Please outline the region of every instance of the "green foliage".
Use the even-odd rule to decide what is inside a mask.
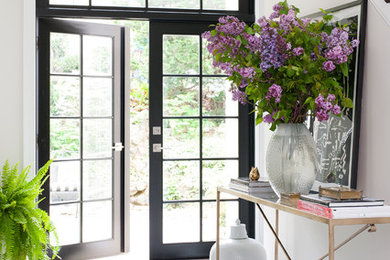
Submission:
[[[326,98],[331,95],[331,108],[336,107],[334,114],[340,115],[340,106],[349,108],[353,105],[348,98],[340,82],[351,76],[350,71],[351,62],[353,57],[352,52],[353,48],[352,39],[345,27],[352,27],[357,25],[341,24],[336,25],[331,23],[332,15],[324,11],[321,21],[298,18],[299,9],[284,1],[277,4],[271,19],[259,18],[259,24],[243,25],[233,18],[224,18],[208,32],[203,36],[209,43],[208,48],[213,56],[216,66],[223,69],[229,75],[228,79],[232,84],[232,91],[236,99],[243,103],[251,103],[257,111],[256,124],[264,122],[272,123],[271,130],[275,129],[278,123],[303,123],[309,114],[318,117],[317,112],[330,113],[330,107],[326,110],[314,101],[318,97]],[[335,30],[343,30],[347,35],[347,39],[342,39],[338,44],[329,43],[328,37],[334,37]],[[345,60],[339,61],[328,55],[328,51],[337,52],[336,45],[345,55]],[[277,96],[271,96],[271,86],[282,89]],[[325,120],[326,116],[321,116],[321,120]]]
[[[10,167],[8,160],[4,165],[2,170],[0,192],[0,259],[9,260],[24,260],[28,257],[29,260],[36,260],[51,259],[48,255],[49,250],[53,253],[53,260],[57,255],[59,248],[50,245],[49,237],[49,233],[53,233],[56,237],[55,229],[50,221],[46,212],[37,207],[38,202],[37,198],[42,192],[41,187],[48,177],[46,174],[52,161],[47,163],[40,169],[35,177],[29,181],[28,178],[30,167],[26,167],[20,174],[17,165]]]

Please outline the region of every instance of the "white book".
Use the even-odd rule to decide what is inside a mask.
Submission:
[[[384,206],[380,206],[358,207],[353,207],[337,208],[333,208],[332,210],[332,214],[334,219],[351,218],[364,218],[385,217],[390,217],[390,206],[386,205]]]

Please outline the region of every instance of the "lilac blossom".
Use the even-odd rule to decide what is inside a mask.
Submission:
[[[327,98],[328,103],[329,102],[331,102],[335,101],[336,98],[334,94],[329,94]]]
[[[317,60],[317,56],[313,51],[310,56],[310,58],[312,61],[316,61]]]
[[[273,11],[278,12],[283,9],[283,6],[279,4],[275,4],[273,7]]]
[[[329,112],[332,112],[337,115],[340,114],[341,110],[340,106],[337,104],[332,104],[336,99],[335,95],[333,94],[329,94],[327,98],[325,99],[323,95],[319,94],[315,100],[315,102],[316,106],[317,106],[315,115],[319,122],[323,121],[328,120],[329,114]]]
[[[333,71],[336,67],[333,63],[332,61],[325,61],[323,64],[323,69],[328,72],[329,72]]]
[[[319,94],[316,98],[315,101],[315,105],[316,103],[317,107],[322,107],[322,105],[325,99],[324,99],[323,95]]]
[[[269,90],[266,96],[266,98],[269,102],[272,97],[275,98],[275,103],[279,103],[282,93],[283,90],[282,90],[281,86],[274,84],[269,88]]]
[[[297,47],[292,50],[292,54],[295,56],[299,56],[303,54],[304,53],[304,49],[301,47]]]
[[[280,23],[279,25],[281,29],[285,31],[285,33],[288,33],[290,31],[293,21],[295,21],[295,9],[291,8],[288,13],[286,16],[286,14],[282,14],[280,17]]]
[[[332,109],[332,112],[336,115],[340,114],[341,113],[341,109],[340,106],[339,106],[336,104],[335,104]]]
[[[244,22],[240,22],[238,18],[233,16],[227,16],[223,17],[220,17],[218,21],[219,21],[220,24],[216,26],[216,30],[222,32],[226,34],[234,35],[235,36],[243,32],[245,28],[246,24]]]
[[[246,102],[247,96],[245,92],[241,91],[237,88],[236,87],[232,89],[232,98],[234,101],[238,101],[242,104],[246,104]]]
[[[360,43],[359,40],[355,39],[351,41],[351,44],[352,48],[356,48],[359,44]]]
[[[248,86],[248,84],[249,84],[247,79],[243,78],[245,79],[242,79],[241,84],[240,82],[239,88],[246,88],[244,87]]]
[[[354,50],[359,44],[359,40],[350,40],[348,31],[344,28],[334,28],[330,33],[322,32],[319,23],[308,18],[301,19],[297,17],[298,10],[293,7],[288,7],[284,2],[273,6],[273,12],[269,18],[262,17],[257,21],[258,25],[249,27],[237,18],[232,16],[221,17],[214,30],[203,33],[202,37],[207,40],[207,50],[214,56],[213,65],[228,75],[232,85],[231,91],[233,99],[243,104],[249,101],[263,112],[263,123],[277,123],[286,121],[284,117],[273,119],[273,117],[279,108],[284,114],[293,111],[288,123],[301,123],[301,119],[308,113],[309,106],[301,106],[302,110],[297,110],[300,102],[309,98],[315,98],[315,108],[313,112],[319,121],[328,120],[330,113],[337,115],[341,113],[340,105],[345,98],[341,95],[335,95],[339,90],[322,83],[334,77],[334,71],[339,65],[347,62]],[[281,86],[288,74],[286,68],[291,65],[299,67],[303,71],[295,76],[307,84],[305,92],[293,84],[286,85],[285,90]],[[310,55],[310,60],[299,58],[306,53]],[[299,101],[293,102],[299,96]],[[322,85],[319,89],[317,82]],[[260,102],[264,99],[269,102]],[[307,80],[311,78],[315,81]]]
[[[268,123],[273,123],[274,121],[273,116],[275,113],[274,111],[272,114],[268,114],[264,116],[263,117],[263,122]]]
[[[316,111],[315,115],[318,121],[327,121],[329,117],[327,112],[324,110],[320,109]]]
[[[250,50],[250,53],[254,53],[258,51],[261,47],[261,38],[257,36],[244,33],[244,36],[245,40],[249,43],[246,46],[246,48]]]
[[[349,43],[348,42],[349,35],[347,31],[342,28],[335,27],[331,32],[329,36],[326,32],[321,33],[321,40],[325,43],[326,47],[324,51],[324,55],[327,60],[332,62],[332,64],[328,62],[329,63],[324,64],[323,69],[329,72],[334,70],[335,66],[334,64],[342,64],[348,61],[348,56],[352,54],[354,48],[358,46],[359,42],[358,40],[354,40]]]

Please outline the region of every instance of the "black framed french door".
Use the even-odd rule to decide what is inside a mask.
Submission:
[[[253,161],[253,140],[254,122],[248,106],[241,106],[236,102],[232,101],[226,76],[213,69],[212,60],[201,37],[201,33],[208,29],[208,23],[171,22],[151,21],[150,26],[150,259],[165,259],[206,258],[215,239],[216,229],[216,186],[227,185],[232,177],[247,176]],[[238,216],[247,226],[249,235],[253,237],[254,231],[253,208],[250,204],[231,197],[222,197],[222,229],[226,236],[229,227]]]
[[[128,73],[128,31],[123,27],[108,25],[50,19],[39,19],[38,69],[38,165],[41,166],[50,159],[54,160],[50,168],[50,177],[43,187],[43,200],[39,206],[48,212],[56,227],[59,238],[59,244],[62,248],[59,254],[63,259],[87,259],[120,253],[128,248],[128,167],[129,161],[128,128],[129,122],[128,101],[129,90]]]

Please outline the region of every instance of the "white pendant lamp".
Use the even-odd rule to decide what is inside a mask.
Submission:
[[[220,240],[220,260],[265,260],[267,259],[265,250],[262,244],[255,240],[254,239],[248,238],[246,229],[245,224],[241,224],[239,219],[237,219],[236,224],[231,227],[230,238],[226,240]],[[214,244],[210,251],[210,260],[216,260],[216,244]]]

